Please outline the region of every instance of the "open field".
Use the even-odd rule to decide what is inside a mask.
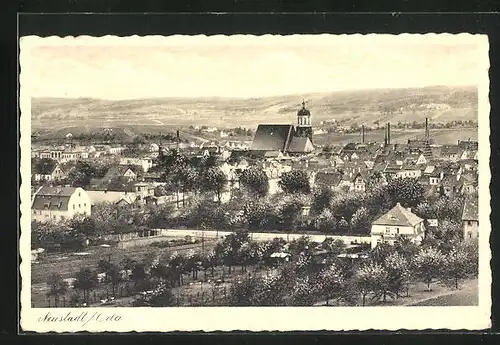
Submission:
[[[171,127],[186,127],[190,125],[202,125],[222,127],[241,127],[255,128],[259,123],[295,123],[297,111],[303,98],[307,101],[307,106],[311,110],[315,124],[325,120],[332,120],[370,124],[377,120],[381,122],[411,122],[415,121],[422,122],[428,116],[432,121],[447,122],[454,120],[477,120],[477,87],[451,87],[437,86],[414,89],[395,89],[350,91],[244,99],[218,98],[163,98],[115,101],[83,98],[77,99],[37,98],[32,99],[32,130],[47,128],[56,130],[68,127],[80,127],[88,130],[106,127],[149,127],[156,132]]]
[[[53,273],[58,273],[64,278],[71,278],[80,268],[89,267],[96,268],[97,264],[100,259],[107,259],[111,254],[111,261],[119,264],[126,256],[138,261],[157,256],[164,256],[173,253],[174,251],[183,252],[190,250],[201,250],[201,243],[173,247],[159,248],[153,245],[133,247],[122,250],[115,247],[106,248],[98,247],[90,247],[85,250],[86,255],[80,255],[73,253],[47,254],[39,259],[38,263],[32,263],[31,281],[33,285],[38,284],[45,284],[46,278]],[[216,240],[205,240],[205,250],[210,250],[215,244]]]
[[[430,130],[430,135],[436,144],[456,144],[458,140],[466,140],[470,139],[476,141],[478,140],[478,128],[456,128],[452,129],[436,129]],[[335,146],[336,145],[344,145],[350,142],[361,142],[361,134],[359,133],[348,134],[328,133],[329,134],[314,135],[314,142],[318,145],[323,145],[327,144]],[[406,143],[410,139],[415,139],[422,138],[424,131],[422,130],[399,130],[391,128],[391,143]],[[383,129],[379,130],[374,130],[365,133],[365,142],[378,142],[383,143],[385,134]]]

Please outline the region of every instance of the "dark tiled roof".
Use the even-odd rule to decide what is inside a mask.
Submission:
[[[472,199],[471,197],[471,199],[467,199],[465,202],[462,216],[462,220],[472,220],[479,221],[478,212],[478,199],[476,198]]]
[[[447,145],[441,147],[441,154],[442,156],[457,155],[459,152],[459,150],[458,146],[454,145]]]
[[[314,148],[308,137],[293,137],[290,144],[289,145],[287,151],[292,153],[296,153],[311,152]]]
[[[315,184],[319,186],[326,186],[337,187],[342,179],[342,174],[334,172],[318,172],[316,175],[315,180]]]
[[[258,127],[253,140],[251,148],[252,151],[282,151],[286,150],[289,144],[290,139],[294,133],[294,129],[293,125],[271,125],[273,124],[265,125],[261,124]]]
[[[44,187],[39,190],[39,192],[35,195],[32,206],[32,209],[39,210],[61,210],[65,211],[68,210],[68,205],[71,195],[75,192],[76,188],[64,187]]]
[[[403,207],[397,202],[397,205],[390,210],[372,223],[372,224],[377,225],[402,226],[414,226],[419,223],[423,221],[423,219],[417,216],[409,211]]]

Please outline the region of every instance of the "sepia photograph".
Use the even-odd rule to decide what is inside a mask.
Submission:
[[[33,330],[83,329],[114,326],[127,320],[127,330],[161,330],[161,312],[201,330],[212,321],[219,330],[224,319],[272,310],[279,314],[254,321],[249,318],[234,329],[280,329],[287,319],[317,313],[323,330],[328,319],[336,318],[334,328],[383,328],[383,320],[398,319],[387,327],[412,328],[411,313],[418,312],[414,327],[447,327],[458,318],[457,327],[487,328],[490,314],[490,278],[488,44],[486,36],[464,34],[322,35],[89,37],[22,37],[20,41],[22,218],[21,225],[22,320]],[[292,329],[309,329],[311,321],[296,320]]]

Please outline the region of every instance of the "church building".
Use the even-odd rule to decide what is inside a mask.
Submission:
[[[305,107],[305,103],[303,100],[302,107],[297,113],[297,125],[287,124],[259,124],[252,143],[251,151],[279,151],[283,153],[296,154],[301,154],[308,153],[314,150],[313,141],[313,132],[311,122],[311,112]]]

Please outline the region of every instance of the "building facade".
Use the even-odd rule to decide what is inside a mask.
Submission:
[[[44,186],[37,191],[33,199],[32,206],[32,220],[43,222],[52,221],[59,221],[71,218],[78,214],[89,216],[91,215],[91,200],[86,191],[81,188],[63,187],[48,187]]]

